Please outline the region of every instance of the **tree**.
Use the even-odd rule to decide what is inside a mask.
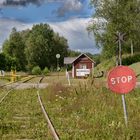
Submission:
[[[140,8],[139,10],[140,5],[140,1],[136,0],[91,0],[91,4],[94,5],[95,9],[95,13],[93,17],[93,21],[91,25],[89,25],[88,30],[93,32],[95,36],[96,41],[99,47],[102,47],[102,53],[104,56],[105,57],[110,57],[116,54],[116,48],[117,44],[115,44],[116,38],[115,34],[117,33],[115,32],[125,33],[126,35],[125,44],[124,42],[122,47],[124,53],[130,53],[130,49],[133,42],[134,48],[135,46],[135,51],[140,51],[140,39],[139,41],[140,33],[139,35],[140,29],[140,25],[139,27],[140,19]]]
[[[57,63],[56,54],[60,54],[59,63],[60,68],[62,65],[63,67],[64,61],[64,57],[67,56],[68,52],[68,47],[67,40],[63,37],[59,36],[59,34],[58,33],[54,33],[53,39],[51,45],[52,51],[50,52],[53,52],[49,54],[49,57],[53,65],[52,66],[52,67],[56,67]]]
[[[39,66],[42,70],[43,69],[46,67],[47,67],[50,69],[52,67],[56,67],[56,54],[59,53],[60,53],[61,57],[60,61],[62,66],[64,56],[67,54],[67,47],[68,49],[67,41],[64,37],[60,37],[58,33],[56,33],[52,30],[48,24],[40,24],[38,25],[34,25],[26,42],[26,55],[28,63],[28,68],[31,69],[35,66]]]
[[[9,40],[6,40],[3,45],[3,51],[5,54],[10,56],[12,58],[17,60],[14,61],[17,61],[16,66],[17,70],[25,70],[26,60],[24,51],[25,47],[25,45],[23,41],[21,35],[20,37],[20,33],[16,31],[16,28],[13,28],[9,38]]]
[[[68,56],[71,57],[76,57],[81,54],[81,52],[70,50],[68,50]]]
[[[5,40],[4,44],[3,45],[3,51],[6,56],[7,60],[7,68],[9,71],[9,67],[15,68],[15,66],[17,70],[23,70],[27,69],[31,71],[33,67],[38,66],[42,69],[44,69],[46,67],[50,69],[51,68],[56,68],[57,62],[56,58],[56,54],[58,53],[61,55],[60,60],[60,66],[63,66],[63,62],[64,56],[67,56],[68,48],[67,40],[63,37],[53,31],[48,24],[37,24],[39,25],[34,25],[30,31],[29,29],[19,32],[15,29],[17,28],[13,28],[11,33],[9,37],[9,39]]]
[[[0,70],[5,70],[6,68],[6,58],[4,54],[5,53],[0,53]]]

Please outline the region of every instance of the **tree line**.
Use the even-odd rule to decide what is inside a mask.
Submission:
[[[0,70],[4,70],[8,71],[12,70],[23,71],[27,71],[31,72],[34,68],[38,68],[41,70],[56,70],[57,68],[57,61],[56,54],[60,54],[59,62],[59,66],[62,67],[64,66],[64,57],[70,56],[68,57],[73,57],[77,56],[81,54],[81,52],[77,52],[69,49],[67,41],[64,37],[59,35],[59,34],[54,32],[52,28],[47,24],[40,23],[42,24],[33,25],[32,29],[29,29],[21,31],[17,31],[16,28],[13,28],[10,34],[8,39],[5,40],[2,47],[2,53],[0,53]],[[93,58],[93,55],[89,53],[86,54]]]
[[[59,65],[63,67],[63,58],[68,55],[68,44],[66,39],[58,34],[54,32],[48,24],[40,24],[34,25],[31,30],[27,29],[28,30],[18,31],[17,32],[16,28],[13,28],[8,39],[5,40],[2,47],[2,53],[0,53],[0,69],[6,70],[8,71],[12,69],[15,69],[19,71],[30,71],[34,68],[32,67],[39,66],[42,70],[46,67],[49,69],[55,69],[56,67],[57,60],[56,59],[56,54],[60,54],[61,56],[59,60]]]

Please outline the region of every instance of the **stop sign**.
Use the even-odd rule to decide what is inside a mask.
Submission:
[[[129,92],[135,87],[136,83],[136,76],[133,70],[126,66],[118,66],[114,68],[109,72],[108,79],[108,87],[113,91],[117,93],[123,94],[127,94]]]

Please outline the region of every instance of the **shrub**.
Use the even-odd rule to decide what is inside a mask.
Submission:
[[[48,68],[46,66],[43,71],[44,76],[45,75],[48,75],[49,71],[50,72]]]
[[[41,68],[39,66],[35,66],[34,68],[33,66],[32,73],[32,74],[36,75],[41,74]]]
[[[125,65],[130,65],[137,62],[140,62],[140,54],[135,54],[135,55],[124,58],[123,57],[122,64]]]

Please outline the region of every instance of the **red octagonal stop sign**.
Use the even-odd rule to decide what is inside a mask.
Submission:
[[[108,85],[111,90],[117,93],[124,94],[128,93],[129,92],[135,87],[136,83],[136,76],[133,70],[126,66],[118,66],[114,68],[109,72],[108,79]]]

